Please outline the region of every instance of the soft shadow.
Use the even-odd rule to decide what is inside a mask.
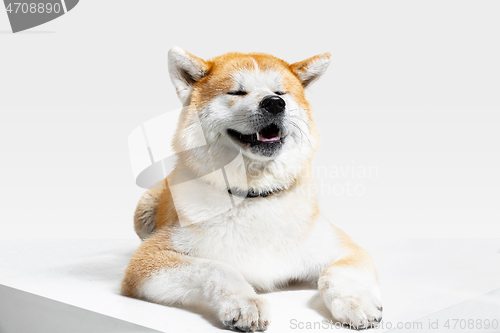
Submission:
[[[313,290],[317,288],[309,283],[300,281],[292,281],[287,285],[279,289],[282,291],[287,291],[306,290]]]
[[[337,329],[341,327],[347,330],[354,331],[365,331],[371,329],[378,328],[375,326],[371,326],[359,328],[352,327],[346,324],[347,323],[342,324],[333,319],[331,312],[329,311],[319,293],[312,297],[308,303],[308,307],[316,311],[320,315],[326,319],[329,323],[333,323]],[[339,327],[336,325],[340,325]]]
[[[279,287],[276,290],[272,290],[272,292],[295,291],[300,290],[314,290],[318,288],[314,286],[309,283],[301,281],[295,280],[293,280],[287,284]],[[270,291],[262,291],[256,290],[257,294],[265,294],[269,292]]]
[[[202,318],[211,324],[215,327],[223,330],[227,330],[228,329],[224,327],[222,323],[217,317],[213,309],[211,309],[207,307],[202,305],[196,306],[174,305],[170,305],[170,306],[186,310],[197,314]]]
[[[187,311],[198,315],[212,325],[217,328],[223,330],[227,330],[220,321],[217,317],[213,309],[206,305],[202,303],[198,305],[169,304],[165,304],[153,302],[145,299],[135,299],[138,301],[142,301],[150,303],[161,306],[172,307]],[[127,296],[122,296],[125,297]]]
[[[63,275],[68,275],[77,277],[81,279],[96,281],[105,281],[112,282],[116,281],[116,285],[119,285],[128,264],[136,248],[131,246],[128,250],[122,247],[101,252],[93,253],[75,260],[75,263],[58,267],[52,267],[52,272],[57,272]]]
[[[318,292],[308,303],[308,307],[314,310],[320,315],[329,321],[333,321],[333,318],[330,312],[324,303],[323,299],[320,296]]]

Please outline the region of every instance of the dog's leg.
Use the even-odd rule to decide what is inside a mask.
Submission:
[[[265,330],[270,322],[269,312],[266,301],[259,297],[249,283],[245,281],[242,275],[230,266],[221,262],[193,257],[181,254],[170,249],[168,243],[168,231],[160,230],[156,234],[145,240],[133,256],[125,274],[122,286],[122,295],[148,300],[153,302],[165,304],[179,304],[194,305],[204,302],[216,311],[219,319],[228,328],[246,331]]]
[[[323,272],[318,282],[318,289],[326,305],[331,312],[334,320],[358,329],[371,327],[380,322],[382,315],[382,309],[379,286],[374,264],[366,251],[357,245],[343,232],[337,229],[340,241],[342,254],[341,258],[330,264]]]

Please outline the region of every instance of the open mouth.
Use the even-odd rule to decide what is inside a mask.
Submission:
[[[244,134],[232,129],[228,129],[227,132],[230,137],[240,145],[248,147],[254,153],[262,156],[271,157],[276,156],[283,147],[284,139],[282,132],[276,124],[271,124],[252,134]]]
[[[234,139],[244,144],[249,144],[253,145],[260,144],[281,144],[282,140],[281,131],[277,125],[271,124],[260,130],[260,131],[253,134],[243,134],[235,130],[231,129],[227,130],[228,134]]]

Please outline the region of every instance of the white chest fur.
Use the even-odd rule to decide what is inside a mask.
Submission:
[[[292,190],[275,193],[268,197],[248,198],[234,208],[207,221],[179,227],[172,230],[171,239],[176,250],[197,257],[225,262],[237,269],[253,287],[263,290],[269,290],[292,279],[300,279],[312,276],[319,276],[324,268],[338,255],[335,231],[326,220],[315,214],[315,201],[306,197],[299,187]]]

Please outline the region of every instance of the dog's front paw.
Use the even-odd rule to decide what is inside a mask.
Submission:
[[[234,295],[223,301],[219,309],[219,318],[226,327],[232,330],[249,331],[265,331],[270,323],[270,317],[267,302],[256,295],[251,297],[238,295]]]
[[[324,284],[320,291],[325,302],[332,315],[334,320],[346,326],[356,329],[364,329],[376,327],[382,318],[382,310],[383,310],[379,296],[378,286],[376,287],[368,288],[361,284],[350,280],[348,284]]]
[[[334,320],[339,322],[346,326],[356,329],[363,329],[375,327],[382,319],[382,307],[379,302],[373,299],[368,295],[352,295],[351,297],[339,298],[333,300],[330,305],[330,309]]]

